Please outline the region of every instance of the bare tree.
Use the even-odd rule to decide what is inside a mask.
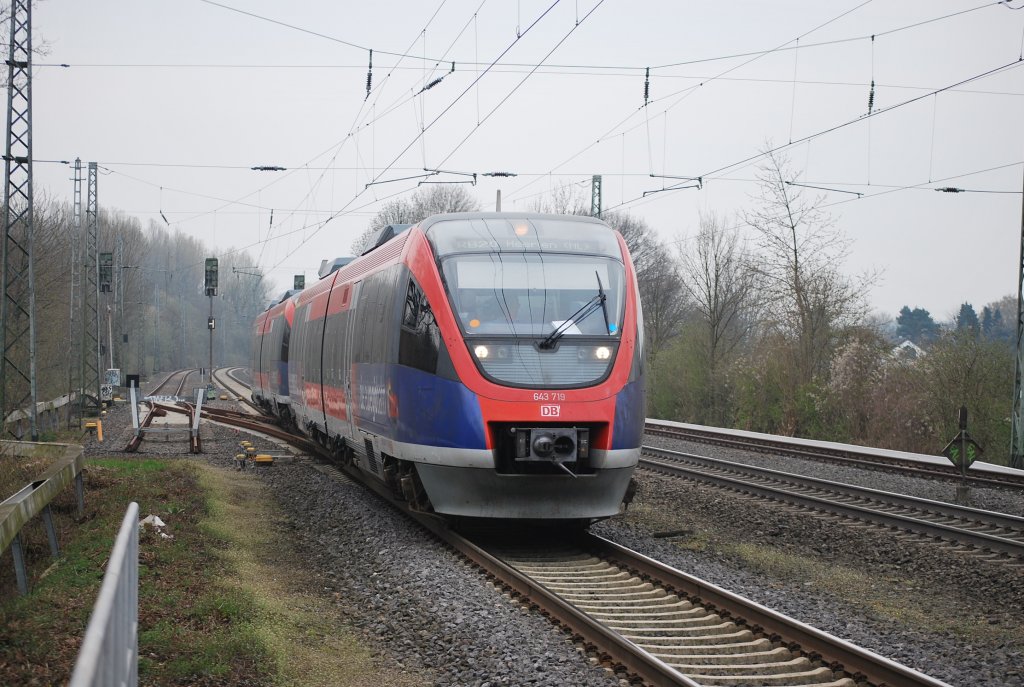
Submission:
[[[411,197],[394,199],[386,203],[374,217],[367,228],[351,245],[352,254],[359,256],[369,247],[370,241],[374,239],[383,228],[391,224],[409,224],[418,222],[432,215],[448,213],[478,211],[480,206],[477,200],[469,194],[464,185],[450,184],[442,184],[419,188]]]
[[[582,186],[578,184],[567,184],[556,187],[533,201],[530,205],[530,211],[551,214],[574,215],[591,215],[591,209],[590,198]]]
[[[3,36],[3,52],[6,57],[10,48],[9,44],[11,15],[11,5],[10,1],[0,2],[0,36]],[[50,54],[50,45],[47,40],[38,38],[33,31],[33,43],[32,52],[35,57],[44,57]],[[0,87],[6,89],[8,86],[8,70],[5,68],[0,71]],[[32,2],[33,10],[37,6],[37,2]]]
[[[761,206],[745,214],[745,221],[754,230],[760,253],[756,264],[767,313],[775,329],[795,341],[793,360],[794,382],[797,387],[811,382],[816,375],[826,375],[837,338],[843,329],[861,321],[867,312],[866,293],[872,279],[867,276],[854,280],[842,274],[838,267],[848,255],[850,242],[821,208],[823,198],[806,199],[801,188],[792,185],[797,177],[790,171],[786,158],[768,150],[766,163],[759,169]]]
[[[751,328],[755,280],[755,275],[737,228],[724,226],[715,214],[701,214],[699,231],[687,251],[680,243],[680,252],[682,283],[699,317],[699,325],[705,331],[700,353],[706,367],[706,387],[703,395],[709,421],[721,422],[723,418],[720,373],[729,357],[747,336]]]
[[[652,362],[673,337],[677,335],[688,308],[678,262],[654,231],[644,220],[625,213],[609,213],[603,219],[613,228],[621,233],[627,245],[635,269],[644,316],[645,349]]]

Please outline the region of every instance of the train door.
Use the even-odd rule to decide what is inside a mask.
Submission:
[[[347,422],[345,426],[346,435],[351,441],[356,441],[356,434],[354,420],[355,407],[353,401],[352,375],[353,361],[353,353],[356,343],[356,320],[354,306],[358,302],[358,298],[362,285],[362,281],[353,283],[346,294],[346,319],[343,333],[344,343],[341,359],[341,370],[343,383]]]
[[[295,421],[300,428],[304,428],[308,414],[306,405],[304,375],[306,357],[307,319],[309,308],[308,303],[297,308],[293,320],[292,331],[290,337],[290,359],[288,367],[289,383],[289,390]]]

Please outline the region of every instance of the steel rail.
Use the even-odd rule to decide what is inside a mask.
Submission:
[[[990,511],[939,501],[827,480],[730,461],[656,447],[644,446],[643,451],[674,460],[745,474],[754,475],[767,480],[781,481],[809,489],[819,490],[865,500],[878,502],[964,520],[983,525],[1019,531],[1024,538],[1024,517],[994,511]]]
[[[284,441],[306,453],[316,454],[324,450],[317,444],[299,435],[290,432],[271,422],[274,422],[265,416],[255,416],[235,411],[204,406],[203,411],[203,416],[211,420],[264,434]]]
[[[167,413],[163,410],[158,408],[156,403],[149,403],[150,408],[140,423],[140,429],[148,428],[151,424],[155,417],[161,417]],[[143,440],[143,433],[142,432],[133,436],[126,445],[124,451],[127,452],[136,452],[140,446]]]
[[[1006,538],[959,528],[913,517],[878,510],[821,497],[813,496],[781,488],[773,487],[740,478],[706,472],[696,467],[688,467],[675,463],[644,459],[640,462],[645,468],[673,475],[707,482],[723,488],[752,494],[776,501],[782,501],[820,511],[836,513],[859,520],[872,522],[896,529],[906,530],[969,545],[981,549],[1017,557],[1024,556],[1024,543]],[[672,451],[645,447],[644,452],[671,456]]]
[[[597,535],[588,534],[591,550],[596,555],[630,570],[672,591],[687,597],[690,601],[710,608],[761,635],[782,643],[791,649],[827,664],[834,670],[845,672],[858,682],[865,681],[873,685],[886,685],[890,687],[950,687],[944,683],[924,674],[796,620],[693,576],[668,566]]]
[[[860,451],[854,445],[841,449],[830,449],[818,446],[789,437],[774,441],[767,437],[740,437],[708,427],[698,429],[673,427],[648,421],[645,425],[645,434],[714,444],[744,450],[762,452],[768,451],[821,462],[827,462],[867,469],[895,472],[931,479],[960,480],[972,486],[1006,488],[1024,488],[1024,479],[1013,475],[1001,475],[997,473],[986,475],[968,471],[965,477],[954,465],[929,465],[898,458],[879,455],[868,450]]]
[[[244,388],[251,389],[251,386],[245,383],[234,374],[239,368],[217,368],[214,372],[214,378],[221,381],[221,387],[232,394],[242,404],[252,409],[260,415],[265,415],[265,411],[243,395],[235,392],[229,385],[224,383],[224,377],[226,377],[232,382]]]
[[[447,524],[435,517],[427,517],[409,512],[419,523],[469,560],[488,576],[497,580],[522,599],[539,608],[541,612],[593,646],[614,666],[640,678],[646,685],[699,687],[699,684],[573,605],[503,560],[448,528]]]
[[[175,370],[167,375],[168,376],[155,387],[149,395],[154,396],[175,377],[178,375],[182,376],[177,388],[173,396],[179,396],[184,386],[186,381],[193,371],[192,369]],[[160,417],[164,415],[166,411],[158,410],[158,404],[153,402],[147,402],[149,406],[149,410],[144,418],[140,421],[140,429],[149,428],[155,417]],[[124,452],[136,452],[144,439],[143,431],[131,438],[124,448]],[[195,446],[191,446],[192,452],[197,452]]]
[[[188,377],[195,371],[191,368],[185,368],[187,369],[177,370],[172,372],[151,391],[149,395],[155,395],[177,375],[182,374],[183,376],[174,395],[179,395]]]

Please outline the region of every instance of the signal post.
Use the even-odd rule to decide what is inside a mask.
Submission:
[[[208,390],[213,389],[212,375],[213,363],[213,337],[215,326],[215,322],[213,308],[213,297],[217,295],[218,277],[218,258],[207,258],[205,262],[205,277],[204,281],[205,293],[209,298],[209,315],[208,320],[209,342],[209,355],[208,382],[207,386]]]

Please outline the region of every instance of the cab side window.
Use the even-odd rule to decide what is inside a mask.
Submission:
[[[399,348],[399,364],[404,365],[432,373],[436,372],[441,341],[440,332],[429,303],[424,293],[414,279],[410,278],[403,312]]]

